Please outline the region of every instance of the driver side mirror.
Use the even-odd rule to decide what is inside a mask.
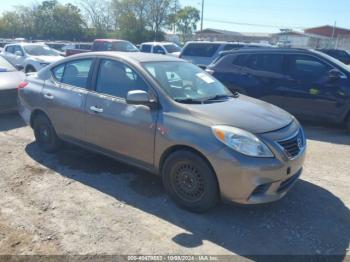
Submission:
[[[131,90],[133,91],[129,91],[127,94],[126,100],[127,104],[134,105],[143,105],[151,107],[155,102],[156,101],[151,100],[151,99],[148,93],[142,90]]]
[[[342,79],[346,78],[346,77],[342,72],[337,69],[333,69],[328,72],[328,77],[333,80]]]
[[[23,56],[23,53],[20,51],[16,51],[14,54],[17,56]]]

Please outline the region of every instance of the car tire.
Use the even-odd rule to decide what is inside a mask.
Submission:
[[[50,120],[44,115],[40,114],[35,117],[33,121],[33,125],[34,135],[36,139],[36,141],[40,148],[44,151],[50,153],[57,151],[60,147],[62,143],[58,136],[57,135],[52,125]]]
[[[32,66],[27,66],[25,70],[25,73],[32,73],[36,72],[36,69]]]
[[[171,154],[166,160],[162,169],[162,174],[163,184],[167,192],[174,201],[180,206],[192,212],[199,213],[204,212],[216,206],[219,201],[219,189],[216,176],[211,167],[204,159],[197,154],[186,150],[182,150]]]

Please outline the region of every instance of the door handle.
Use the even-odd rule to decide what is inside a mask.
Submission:
[[[55,97],[51,94],[50,93],[46,93],[45,95],[44,93],[44,96],[46,99],[53,100],[54,98]]]
[[[91,106],[90,109],[92,111],[96,113],[103,113],[104,110],[101,108],[99,108],[95,106]]]

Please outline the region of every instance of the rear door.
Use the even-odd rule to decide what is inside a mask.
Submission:
[[[347,105],[348,93],[348,79],[343,78],[339,79],[329,79],[329,71],[336,68],[326,61],[315,56],[300,54],[288,54],[286,57],[287,66],[286,71],[287,76],[286,87],[284,93],[284,98],[285,108],[292,113],[300,116],[314,119],[315,118],[331,120],[336,119],[343,113]]]
[[[107,59],[101,59],[99,63],[99,67],[95,74],[95,91],[88,94],[85,108],[87,113],[86,121],[88,142],[105,151],[127,159],[137,160],[140,164],[153,165],[155,133],[156,129],[157,111],[145,106],[128,105],[126,102],[126,96],[129,90],[143,90],[152,93],[149,87],[141,76],[133,69],[128,65],[120,61]]]
[[[47,80],[44,87],[43,92],[44,107],[58,134],[70,139],[81,140],[85,140],[85,108],[84,108],[87,92],[90,87],[92,70],[94,62],[94,58],[85,58],[83,59],[75,60],[56,66],[52,71],[52,75],[51,79]]]

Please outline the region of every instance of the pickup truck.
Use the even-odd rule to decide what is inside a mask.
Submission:
[[[69,56],[77,54],[89,52],[104,51],[109,51],[130,52],[139,52],[139,51],[136,46],[135,46],[130,42],[125,40],[111,39],[95,39],[93,43],[91,50],[89,49],[66,49],[66,56]]]

